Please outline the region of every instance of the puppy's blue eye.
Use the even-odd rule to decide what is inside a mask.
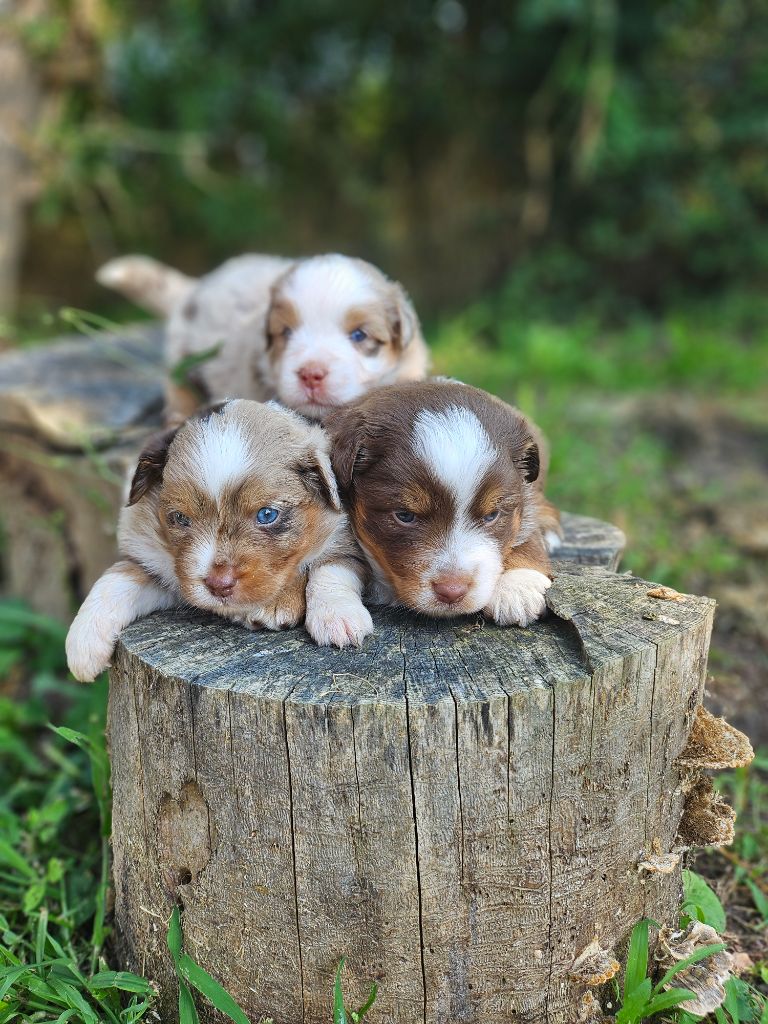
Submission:
[[[361,328],[358,328],[350,332],[349,337],[352,342],[356,343],[360,343],[367,339],[368,335],[366,331]]]
[[[291,327],[285,326],[282,330],[281,334],[282,334],[283,339],[288,340],[292,335],[293,331]]]
[[[256,514],[256,518],[259,524],[264,525],[272,525],[278,518],[280,513],[278,509],[271,507],[262,507]]]
[[[492,523],[498,518],[499,514],[499,510],[496,510],[484,516],[483,517],[483,522],[488,523]]]
[[[397,520],[402,523],[407,524],[413,523],[416,517],[413,512],[405,510],[399,510],[394,512],[394,515]]]
[[[191,526],[191,519],[178,511],[173,511],[170,515],[171,522],[177,526],[185,528]]]

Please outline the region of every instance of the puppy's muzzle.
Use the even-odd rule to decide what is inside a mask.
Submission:
[[[208,575],[204,578],[203,583],[211,594],[216,597],[223,598],[231,596],[236,586],[238,578],[232,565],[214,565]]]
[[[443,604],[452,605],[461,602],[468,592],[472,584],[472,580],[465,576],[453,575],[446,575],[437,578],[430,583],[438,600]]]
[[[296,372],[303,386],[310,392],[320,388],[328,375],[328,368],[319,363],[311,362],[299,368]]]

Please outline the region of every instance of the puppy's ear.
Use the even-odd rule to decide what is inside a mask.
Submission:
[[[139,458],[130,489],[127,506],[132,506],[137,502],[150,490],[161,483],[170,445],[179,428],[175,427],[153,435],[149,439]]]
[[[309,451],[296,467],[297,471],[308,490],[314,494],[320,496],[334,511],[341,512],[341,504],[336,481],[328,454],[319,448]]]
[[[402,349],[406,348],[411,342],[419,331],[419,321],[411,300],[402,285],[397,282],[392,282],[391,286],[390,325],[395,344]]]
[[[540,471],[540,455],[539,448],[536,442],[531,439],[529,442],[522,455],[517,461],[525,481],[531,483],[538,479]]]
[[[366,438],[365,419],[360,409],[347,407],[339,409],[332,413],[324,423],[324,427],[331,437],[331,461],[336,478],[343,493],[351,487],[354,474],[362,469],[370,460],[370,454],[365,446]]]

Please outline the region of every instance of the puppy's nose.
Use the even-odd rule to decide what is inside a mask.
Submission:
[[[328,374],[328,369],[319,363],[307,363],[298,370],[297,373],[302,383],[309,387],[315,386],[321,383]]]
[[[439,601],[446,604],[451,605],[460,602],[466,595],[470,587],[470,583],[466,578],[458,576],[443,576],[432,581],[432,587]]]
[[[220,597],[226,597],[231,595],[235,588],[237,582],[237,578],[234,569],[231,565],[214,565],[209,574],[205,577],[203,581],[206,587],[213,596]]]

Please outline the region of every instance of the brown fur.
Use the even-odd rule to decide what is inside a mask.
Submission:
[[[500,454],[478,485],[469,513],[483,534],[497,544],[504,569],[529,568],[548,575],[549,560],[542,534],[545,529],[559,529],[558,512],[544,496],[542,489],[548,463],[546,445],[538,429],[517,410],[477,389],[444,380],[382,387],[330,415],[326,425],[332,439],[332,461],[353,528],[369,556],[400,601],[413,607],[429,569],[429,552],[435,550],[454,522],[454,498],[411,451],[413,423],[423,409],[438,413],[458,404],[475,414]],[[416,519],[411,525],[398,522],[394,514],[399,508],[415,513]],[[487,524],[482,518],[498,510],[498,518]]]

